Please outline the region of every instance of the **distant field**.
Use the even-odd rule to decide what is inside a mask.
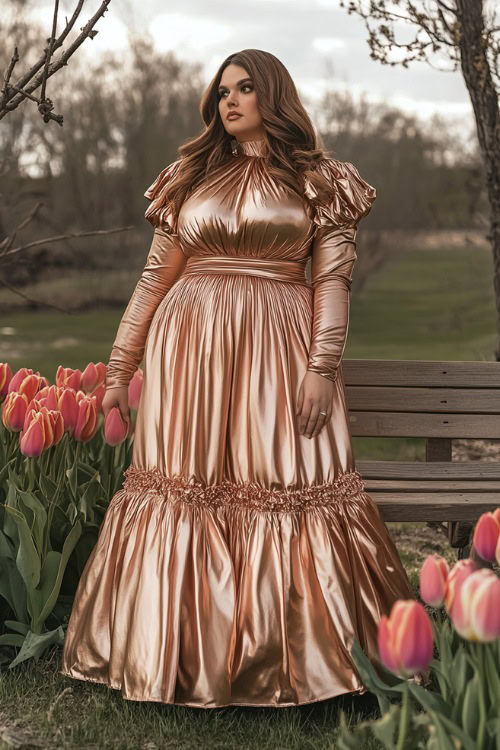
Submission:
[[[457,248],[447,249],[423,252],[417,250],[407,251],[387,265],[373,277],[359,294],[353,295],[348,340],[344,358],[492,360],[496,342],[496,317],[492,278],[493,268],[490,254],[476,249]],[[67,314],[48,311],[2,315],[0,325],[0,361],[8,361],[13,369],[25,366],[38,370],[53,382],[58,364],[83,369],[90,360],[107,362],[118,324],[127,304],[118,303],[117,309],[95,309],[91,312]],[[394,459],[402,455],[422,455],[423,441],[355,439],[357,456],[375,457],[389,450]],[[120,272],[116,274],[101,274],[93,283],[99,284],[104,298],[119,299],[119,294],[130,294],[138,277]],[[89,280],[82,276],[55,281],[51,298],[54,303],[64,307],[64,300],[88,292]],[[57,285],[63,293],[57,295]]]

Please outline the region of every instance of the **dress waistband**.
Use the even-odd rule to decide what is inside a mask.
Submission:
[[[199,257],[193,256],[188,259],[183,275],[207,274],[240,274],[264,277],[274,280],[302,284],[309,286],[305,273],[307,259],[298,261],[264,258],[255,258],[247,256],[211,256]]]

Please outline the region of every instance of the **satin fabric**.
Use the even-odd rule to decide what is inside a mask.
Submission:
[[[144,378],[135,431],[133,457],[122,488],[111,499],[98,539],[79,582],[64,645],[61,674],[118,688],[126,699],[208,707],[229,705],[288,706],[313,702],[345,693],[366,691],[349,653],[355,636],[377,666],[377,623],[397,599],[414,596],[392,539],[355,466],[341,364],[348,328],[350,286],[356,255],[355,237],[359,220],[368,213],[377,194],[352,165],[327,158],[319,167],[331,186],[330,199],[320,202],[312,182],[306,182],[304,198],[292,197],[267,173],[264,140],[240,143],[231,160],[190,193],[176,217],[163,193],[178,169],[179,161],[165,168],[145,194],[152,201],[145,215],[156,229],[146,265],[119,326],[108,366],[107,389],[125,386],[143,359]],[[308,369],[334,382],[330,418],[314,439],[298,433],[296,411],[298,389]],[[305,266],[312,253],[312,285],[305,279]]]

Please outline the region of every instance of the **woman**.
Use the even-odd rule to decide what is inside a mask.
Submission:
[[[181,158],[165,168],[145,194],[152,201],[145,214],[155,229],[147,263],[120,324],[108,366],[104,412],[117,405],[128,418],[127,386],[144,355],[144,379],[135,430],[133,459],[122,488],[112,498],[96,544],[79,583],[64,646],[62,674],[119,688],[125,699],[208,707],[229,705],[290,706],[322,700],[345,693],[366,693],[349,652],[355,636],[375,663],[377,623],[397,599],[414,597],[391,536],[355,468],[341,364],[346,340],[357,224],[370,210],[377,194],[352,165],[325,156],[287,70],[274,55],[250,48],[225,59],[202,100],[203,134],[180,148]],[[312,286],[306,282],[305,265],[312,254]]]

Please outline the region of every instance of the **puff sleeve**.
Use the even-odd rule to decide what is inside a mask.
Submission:
[[[164,169],[144,194],[151,202],[146,211],[145,216],[154,227],[153,239],[144,268],[119,325],[107,367],[106,382],[106,389],[127,386],[142,360],[149,328],[157,308],[169,290],[183,273],[187,260],[180,246],[178,236],[175,231],[176,223],[169,206],[163,196],[169,180],[177,173],[180,159]]]
[[[328,199],[320,201],[315,188],[310,181],[306,180],[305,193],[313,208],[313,220],[317,226],[313,239],[312,250],[311,283],[314,291],[312,332],[307,369],[333,381],[337,380],[339,367],[345,349],[349,322],[350,300],[353,271],[356,259],[356,238],[358,222],[369,213],[376,198],[376,189],[363,180],[354,166],[350,163],[328,158],[323,160],[317,168],[330,184],[331,192]]]

